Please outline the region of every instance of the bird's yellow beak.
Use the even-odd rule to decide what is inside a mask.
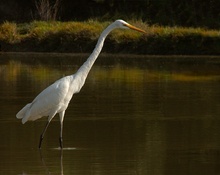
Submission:
[[[146,31],[145,31],[134,26],[129,24],[124,24],[125,26],[133,30],[137,30],[135,31],[141,32],[146,34]]]

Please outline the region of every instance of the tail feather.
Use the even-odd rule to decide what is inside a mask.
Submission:
[[[31,103],[28,104],[21,109],[16,115],[16,118],[21,119],[22,119],[22,122],[23,124],[27,121],[29,109],[30,109]]]

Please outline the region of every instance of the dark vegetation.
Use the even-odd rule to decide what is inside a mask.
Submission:
[[[0,0],[0,22],[8,21],[19,22],[29,22],[35,20],[39,20],[39,10],[37,11],[36,1],[39,9],[39,2],[44,1],[49,1],[52,8],[51,10],[57,10],[56,13],[57,20],[64,21],[84,21],[90,19],[97,19],[103,21],[108,20],[114,20],[117,18],[122,18],[126,20],[133,19],[141,20],[149,24],[153,24],[169,26],[201,27],[216,29],[220,28],[220,0],[183,0],[179,1],[175,0],[82,0],[78,1],[72,0],[10,0]]]
[[[104,52],[108,52],[144,54],[181,54],[216,55],[220,54],[220,33],[219,29],[220,25],[220,0],[184,0],[180,1],[172,0],[94,0],[82,0],[78,1],[66,0],[2,0],[0,3],[0,43],[2,51],[23,51],[46,52],[90,52],[94,47],[100,33],[108,24],[116,19],[121,18],[147,31],[147,35],[140,34],[135,32],[127,31],[120,32],[121,30],[113,32],[107,39],[105,43]]]
[[[2,50],[7,51],[51,52],[73,52],[77,53],[86,52],[91,52],[94,47],[101,32],[110,22],[101,22],[90,20],[91,21],[79,22],[60,22],[52,21],[50,22],[36,21],[24,24],[19,24],[6,22],[0,25],[0,41],[2,44]],[[129,22],[148,32],[145,34],[129,30],[117,30],[112,32],[105,41],[104,52],[113,53],[113,52],[122,53],[145,54],[181,54],[212,55],[216,55],[220,54],[220,35],[218,30],[208,30],[200,28],[167,27],[153,26],[149,26],[140,21],[131,21]]]

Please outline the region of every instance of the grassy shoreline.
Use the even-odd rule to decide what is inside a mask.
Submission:
[[[220,30],[208,30],[200,28],[169,27],[153,26],[149,26],[139,21],[128,21],[132,24],[145,30],[148,34],[144,34],[129,30],[114,30],[107,38],[102,52],[110,53],[133,54],[167,55],[220,55]],[[7,22],[0,25],[0,42],[2,51],[9,52],[47,52],[76,53],[91,52],[93,49],[101,32],[110,22],[99,22],[91,20],[84,22],[50,22],[34,21],[30,23],[19,24]]]

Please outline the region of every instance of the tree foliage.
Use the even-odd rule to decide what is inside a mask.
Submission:
[[[101,20],[113,20],[117,18],[122,18],[126,20],[131,19],[137,19],[141,20],[150,24],[167,25],[172,26],[191,26],[195,27],[218,28],[220,27],[220,0],[183,0],[179,1],[175,0],[82,0],[78,1],[68,0],[62,0],[60,4],[59,11],[57,14],[57,20],[67,21],[72,20],[87,20],[93,18]],[[30,21],[36,19],[36,15],[37,11],[35,3],[36,0],[1,0],[0,5],[0,21],[12,21],[25,22]],[[54,4],[57,0],[50,0],[50,4]]]

